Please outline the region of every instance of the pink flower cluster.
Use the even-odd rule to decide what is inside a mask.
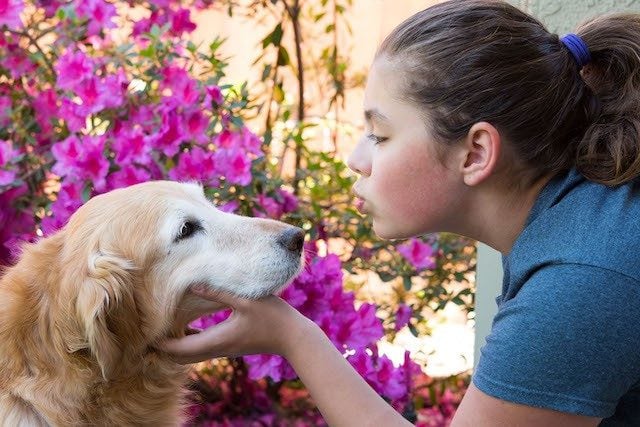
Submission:
[[[407,357],[403,366],[395,367],[387,357],[377,353],[376,343],[384,334],[382,322],[376,315],[376,305],[364,303],[357,308],[353,292],[344,292],[342,280],[343,275],[341,262],[337,256],[330,254],[325,257],[317,256],[309,259],[303,272],[282,292],[281,297],[320,326],[338,349],[349,355],[348,360],[369,383],[380,393],[391,400],[400,400],[407,397],[411,389],[411,377],[420,371],[419,367]],[[243,357],[249,368],[249,376],[254,379],[269,377],[275,381],[294,379],[296,375],[290,365],[281,357],[270,355],[256,355]],[[198,320],[193,326],[200,328],[206,328],[222,321],[230,314],[228,310]],[[311,254],[316,252],[313,246],[309,247]]]
[[[432,269],[436,267],[435,258],[435,252],[432,246],[417,238],[412,238],[404,244],[397,247],[398,252],[417,270]]]

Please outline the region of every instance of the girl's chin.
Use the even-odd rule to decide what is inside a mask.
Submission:
[[[372,227],[375,234],[380,238],[386,240],[396,240],[409,238],[421,234],[419,233],[413,232],[410,230],[404,229],[397,227],[398,222],[391,221],[387,223],[378,219],[374,217]]]

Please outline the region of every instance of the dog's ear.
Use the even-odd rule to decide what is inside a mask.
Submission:
[[[88,273],[80,287],[76,307],[77,313],[83,325],[88,347],[91,352],[96,358],[105,380],[112,378],[117,369],[123,355],[123,348],[131,333],[140,327],[136,325],[137,313],[134,295],[135,268],[131,262],[115,255],[98,251],[90,257]]]

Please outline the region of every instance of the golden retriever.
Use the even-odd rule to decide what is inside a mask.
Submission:
[[[183,384],[186,380],[186,368],[170,360],[167,355],[150,349],[153,343],[167,336],[182,336],[190,320],[223,307],[198,297],[189,290],[194,284],[203,284],[246,297],[257,298],[277,292],[300,271],[304,236],[302,230],[277,221],[245,217],[221,212],[208,201],[198,184],[155,181],[120,189],[92,198],[72,216],[65,228],[53,235],[25,248],[17,264],[7,270],[0,280],[0,426],[175,425],[182,423]]]

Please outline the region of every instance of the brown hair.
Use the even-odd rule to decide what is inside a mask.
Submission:
[[[505,2],[488,0],[454,1],[435,5],[411,17],[394,29],[379,48],[377,56],[385,56],[399,63],[406,81],[402,94],[428,111],[431,130],[444,142],[453,143],[464,138],[474,123],[486,121],[494,125],[508,142],[531,179],[577,167],[588,179],[610,185],[621,184],[640,175],[640,14],[613,14],[594,19],[580,26],[576,32],[589,47],[592,60],[582,71],[571,53],[555,34],[550,34],[539,21]]]

